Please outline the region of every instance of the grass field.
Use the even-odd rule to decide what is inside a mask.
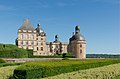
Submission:
[[[56,76],[45,78],[42,79],[114,79],[112,78],[116,79],[120,79],[120,76],[119,76],[115,78],[114,77],[118,75],[120,75],[120,63],[118,64],[114,64],[106,66],[95,68],[93,68],[85,70],[81,70],[69,73],[61,74]]]
[[[6,79],[10,77],[12,75],[15,68],[19,66],[7,66],[5,67],[0,67],[0,79]]]

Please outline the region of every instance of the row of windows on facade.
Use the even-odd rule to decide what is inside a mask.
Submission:
[[[31,45],[34,45],[34,41],[30,42],[29,45],[33,44]],[[26,40],[25,45],[28,45],[28,41],[27,42]],[[23,45],[23,41],[21,41],[21,45]],[[40,44],[43,45],[43,43]],[[38,46],[38,41],[37,44]],[[30,44],[30,43],[31,43],[31,44]]]
[[[34,39],[34,35],[31,35],[31,38],[29,35],[21,34],[21,39]],[[43,40],[43,38],[40,39]],[[37,39],[38,41],[38,38]]]
[[[41,47],[40,50],[43,51],[43,47]],[[39,50],[39,47],[37,47],[37,50]]]

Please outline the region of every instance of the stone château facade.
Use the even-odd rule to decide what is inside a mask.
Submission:
[[[47,42],[46,39],[46,34],[42,29],[40,25],[41,24],[38,24],[36,29],[34,29],[32,24],[30,23],[28,19],[24,20],[24,22],[18,30],[18,36],[16,41],[16,45],[20,48],[28,49],[32,49],[33,51],[33,55],[53,55],[65,53],[70,52],[74,54],[76,58],[86,58],[86,43],[85,39],[80,33],[80,27],[78,26],[75,27],[75,31],[76,31],[74,35],[70,38],[69,45],[68,43],[60,42],[59,39],[58,35],[55,36],[55,40],[52,42]]]

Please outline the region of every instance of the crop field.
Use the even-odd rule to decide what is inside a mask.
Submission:
[[[7,66],[5,67],[0,67],[0,79],[6,79],[13,75],[13,72],[16,67],[19,67],[17,66]]]
[[[118,77],[117,78],[116,76],[120,75],[120,67],[120,63],[118,64],[114,64],[106,66],[95,68],[85,70],[81,70],[69,73],[66,73],[51,77],[43,78],[41,79],[114,79],[112,78],[116,79],[120,79],[120,76]],[[115,76],[116,78],[114,78]]]

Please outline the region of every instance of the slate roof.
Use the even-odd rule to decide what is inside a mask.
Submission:
[[[21,30],[30,30],[34,31],[33,25],[32,25],[28,19],[27,19],[23,21],[25,22],[22,24],[22,26],[18,29]]]

